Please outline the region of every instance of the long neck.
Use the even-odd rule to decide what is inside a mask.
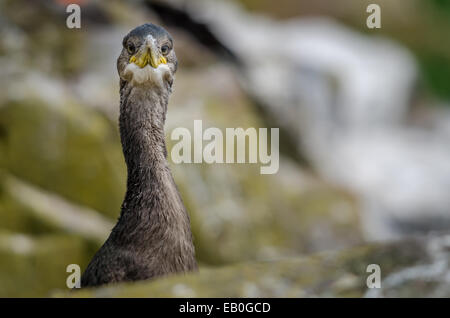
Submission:
[[[164,240],[166,244],[174,244],[176,249],[182,245],[192,246],[192,237],[190,229],[189,219],[170,172],[166,158],[167,154],[164,135],[164,125],[169,93],[159,90],[153,90],[142,87],[129,87],[125,84],[121,90],[121,105],[119,122],[122,145],[128,172],[127,191],[123,204],[119,223],[127,224],[128,228],[122,231],[122,240],[142,240],[147,242],[153,240]]]
[[[121,102],[119,122],[121,140],[125,159],[128,171],[128,178],[127,185],[132,188],[136,185],[143,187],[148,187],[149,178],[153,175],[157,176],[161,171],[167,167],[167,163],[166,156],[167,154],[164,135],[164,128],[165,116],[168,100],[167,96],[159,90],[150,90],[143,87],[134,87],[124,86],[121,90]]]

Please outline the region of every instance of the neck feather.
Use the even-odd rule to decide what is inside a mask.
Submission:
[[[121,90],[121,105],[119,121],[121,140],[128,173],[127,182],[127,190],[121,213],[121,218],[132,219],[137,222],[136,227],[144,226],[147,232],[149,227],[160,226],[168,226],[180,234],[190,236],[189,219],[182,202],[167,163],[167,152],[165,143],[164,128],[165,117],[169,95],[167,91],[142,87],[129,87],[125,85]],[[150,220],[149,225],[142,220]]]
[[[164,126],[168,100],[168,94],[161,90],[153,90],[143,87],[124,86],[121,90],[121,102],[119,122],[121,139],[124,155],[128,170],[128,180],[137,182],[149,176],[145,172],[150,172],[157,173],[162,168],[167,166],[167,152],[165,143]]]
[[[164,123],[169,93],[124,85],[121,90],[120,131],[124,154],[128,170],[127,190],[119,220],[112,232],[110,237],[111,241],[120,246],[125,250],[135,250],[138,255],[149,263],[147,270],[151,272],[149,276],[175,272],[194,270],[197,268],[189,218],[175,184],[167,164],[164,134]]]

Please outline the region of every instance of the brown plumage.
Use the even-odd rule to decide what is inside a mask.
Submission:
[[[81,279],[82,287],[125,281],[143,280],[174,273],[191,271],[197,268],[189,218],[173,179],[166,159],[167,153],[164,135],[164,125],[168,102],[174,77],[177,67],[177,59],[174,51],[172,37],[162,28],[152,24],[145,24],[134,29],[124,38],[122,51],[117,61],[117,66],[120,77],[120,114],[119,123],[121,140],[128,173],[126,194],[122,206],[120,217],[109,237],[91,261]]]

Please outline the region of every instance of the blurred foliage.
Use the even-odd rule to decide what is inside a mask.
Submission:
[[[450,0],[432,0],[433,4],[435,5],[437,9],[441,10],[446,14],[450,14]]]
[[[446,57],[437,55],[433,55],[419,54],[418,59],[421,67],[423,71],[424,80],[425,82],[432,92],[436,93],[439,96],[450,99],[450,57]]]

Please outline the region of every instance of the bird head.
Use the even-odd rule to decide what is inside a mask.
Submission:
[[[172,85],[174,75],[176,71],[178,62],[173,46],[173,40],[169,33],[162,27],[148,23],[135,28],[124,37],[122,51],[117,61],[117,67],[121,79],[133,85],[157,85],[161,86],[165,84]]]

